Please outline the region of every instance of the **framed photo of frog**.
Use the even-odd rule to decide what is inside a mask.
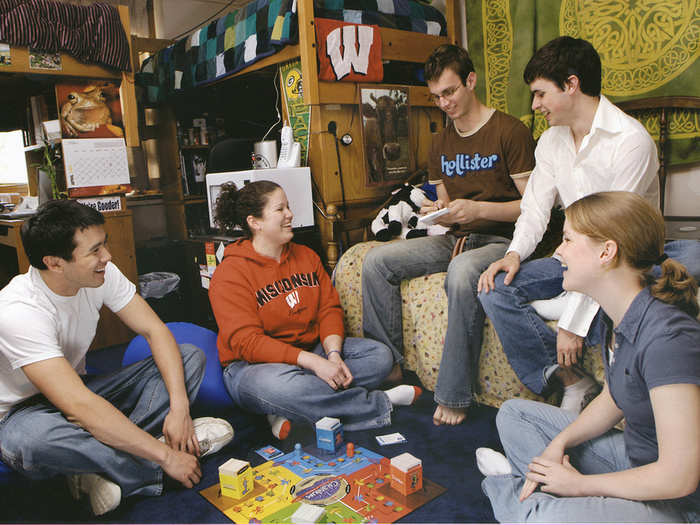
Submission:
[[[124,136],[121,106],[119,94],[119,83],[104,81],[87,81],[84,82],[57,83],[55,87],[56,92],[57,104],[61,126],[62,138],[112,138]]]

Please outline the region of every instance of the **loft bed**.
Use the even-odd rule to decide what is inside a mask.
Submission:
[[[217,42],[212,36],[238,15],[239,23],[259,7],[267,5],[268,34],[276,37],[297,35],[296,42],[276,46],[272,54],[266,54],[240,69],[197,81],[196,70],[192,70],[193,87],[209,85],[258,71],[270,71],[287,62],[298,59],[301,64],[304,104],[313,107],[309,124],[308,162],[314,179],[317,227],[328,265],[333,268],[339,255],[339,244],[334,225],[339,221],[363,216],[386,198],[390,185],[368,183],[366,175],[368,166],[362,138],[361,118],[356,118],[359,104],[358,82],[319,81],[315,24],[315,17],[330,17],[328,4],[350,23],[369,22],[379,26],[382,43],[381,60],[402,63],[423,64],[433,49],[442,44],[455,42],[455,0],[446,0],[444,14],[413,0],[297,0],[296,21],[293,16],[286,17],[282,3],[294,0],[254,0],[249,4],[196,32],[199,43],[211,42],[197,47],[196,53],[213,53]],[[178,103],[161,87],[175,80],[173,61],[166,67],[155,67],[157,61],[172,61],[178,45],[194,56],[192,35],[178,42],[132,37],[135,64],[140,64],[140,51],[156,57],[143,62],[136,81],[149,95],[147,103],[159,106],[158,129],[155,134],[158,140],[159,167],[163,177],[161,184],[168,206],[168,229],[170,237],[184,239],[188,237],[181,208],[190,204],[179,194],[180,183],[177,176],[179,161],[174,108]],[[415,168],[426,165],[434,126],[441,121],[441,112],[430,100],[427,87],[413,82],[398,82],[408,90],[411,148]],[[406,26],[420,29],[421,23],[405,17],[391,27],[381,27],[389,18],[356,9],[362,7],[392,6],[395,11],[412,13],[430,11],[435,19],[440,20],[438,34],[429,34],[406,30]],[[344,132],[355,137],[353,143],[339,148],[337,141]],[[331,125],[343,132],[336,136],[330,133]],[[270,16],[270,8],[276,1],[275,16]],[[235,83],[226,87],[235,93]],[[436,26],[424,22],[424,29]],[[181,89],[184,73],[179,78]],[[226,30],[222,39],[226,45]]]
[[[302,75],[305,80],[304,100],[306,104],[322,103],[324,88],[319,86],[316,53],[314,17],[381,26],[383,60],[420,63],[424,62],[431,50],[441,44],[454,41],[454,0],[446,0],[445,13],[429,5],[413,0],[254,0],[248,4],[208,24],[184,38],[165,47],[144,61],[137,82],[146,88],[149,103],[164,102],[172,94],[188,90],[299,58],[302,65]]]

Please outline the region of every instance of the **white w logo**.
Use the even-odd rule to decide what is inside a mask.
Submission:
[[[293,309],[299,302],[299,295],[297,290],[296,290],[285,297],[286,301],[291,309]]]
[[[338,80],[349,74],[352,68],[357,73],[366,75],[368,70],[369,62],[369,55],[373,42],[374,36],[372,27],[361,25],[359,26],[347,25],[340,28],[336,28],[329,33],[326,39],[326,43],[327,53],[334,71]],[[359,41],[359,51],[356,47],[356,40]],[[344,49],[344,54],[341,54],[341,43]],[[341,28],[342,30],[342,43],[341,40]]]

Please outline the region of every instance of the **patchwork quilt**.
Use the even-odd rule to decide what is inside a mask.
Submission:
[[[243,7],[217,19],[147,59],[136,77],[136,82],[145,89],[149,103],[161,103],[170,95],[189,88],[202,86],[237,72],[263,58],[272,55],[284,46],[298,42],[297,7],[296,0],[254,0]],[[437,35],[446,35],[446,23],[444,17],[437,9],[413,0],[314,0],[315,16]]]

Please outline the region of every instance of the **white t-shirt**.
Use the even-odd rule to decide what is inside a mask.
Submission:
[[[27,379],[21,367],[40,361],[63,356],[79,374],[85,374],[85,355],[95,335],[100,308],[104,305],[114,312],[118,312],[130,302],[136,292],[135,285],[126,278],[114,264],[107,263],[104,284],[96,288],[81,288],[75,296],[68,297],[57,295],[48,288],[37,269],[31,266],[27,273],[14,277],[8,285],[0,291],[0,419],[16,404],[38,393],[38,389]]]

